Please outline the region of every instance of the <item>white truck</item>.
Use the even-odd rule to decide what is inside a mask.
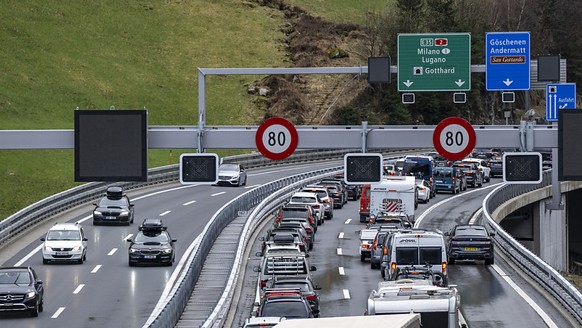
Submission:
[[[415,217],[415,210],[418,204],[415,177],[411,176],[387,176],[379,183],[371,184],[370,191],[370,219],[375,222],[375,219],[380,217],[382,213],[387,214],[391,213],[398,214],[404,214],[408,217],[410,222],[414,225]]]
[[[407,313],[411,313],[420,314],[422,327],[439,328],[455,328],[464,327],[459,320],[460,297],[455,286],[443,287],[438,287],[426,280],[420,280],[404,279],[395,281],[383,281],[378,283],[377,290],[372,291],[369,295],[366,311],[368,315],[387,315]]]
[[[419,328],[424,327],[421,323],[419,314],[404,313],[385,316],[355,316],[333,317],[306,319],[296,319],[283,321],[277,324],[276,328],[338,328],[371,327],[394,328]]]

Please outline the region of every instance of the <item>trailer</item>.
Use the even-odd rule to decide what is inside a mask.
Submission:
[[[275,326],[278,328],[343,328],[366,327],[399,328],[422,328],[419,314],[408,314],[398,314],[386,316],[358,316],[332,317],[308,319],[295,319],[282,321]]]
[[[371,184],[370,189],[370,203],[369,208],[370,218],[373,222],[374,219],[379,217],[383,214],[388,214],[392,213],[397,214],[406,215],[411,223],[414,224],[415,218],[415,210],[418,204],[415,178],[412,176],[387,176],[379,183]]]

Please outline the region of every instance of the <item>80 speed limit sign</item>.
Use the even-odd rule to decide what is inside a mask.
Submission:
[[[476,143],[476,134],[471,124],[464,119],[457,117],[450,117],[440,122],[436,127],[433,134],[433,144],[438,153],[449,160],[459,160],[464,158],[472,152]]]
[[[272,160],[281,160],[287,158],[294,152],[297,147],[298,141],[298,134],[293,124],[282,118],[270,118],[260,125],[257,130],[255,137],[256,148],[266,157]]]

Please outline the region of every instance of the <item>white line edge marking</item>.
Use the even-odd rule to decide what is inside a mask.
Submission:
[[[160,214],[158,215],[160,216],[164,216],[172,212],[169,210],[164,212]]]
[[[342,252],[342,248],[337,248],[337,255],[343,255]]]
[[[114,254],[118,249],[119,248],[114,248],[106,255],[110,256]]]
[[[213,194],[211,194],[212,197],[216,196],[227,193],[223,191],[224,192],[220,192]]]
[[[85,284],[80,284],[73,292],[73,294],[77,294],[84,288]]]
[[[339,267],[338,269],[340,277],[341,276],[345,275],[345,272],[344,267]]]
[[[42,249],[43,245],[42,244],[38,246],[24,257],[14,265],[17,266],[22,266],[24,262],[25,262],[29,259],[36,253]]]
[[[124,239],[123,237],[122,241],[127,241],[125,240],[129,239],[133,237],[133,234],[131,234],[127,235]]]
[[[350,223],[352,219],[348,219],[343,223],[345,224],[349,224]]]
[[[343,239],[344,237],[344,232],[340,232],[338,236],[339,239]]]
[[[549,327],[554,328],[558,328],[558,327],[541,307],[522,290],[503,270],[496,265],[492,265],[492,268],[512,287],[538,314],[546,324]]]
[[[350,298],[350,293],[348,289],[344,289],[343,291],[344,299],[350,299],[351,297]]]
[[[61,307],[50,317],[53,319],[54,319],[58,318],[61,313],[65,310],[65,307]]]
[[[96,273],[102,266],[103,265],[96,265],[92,271],[90,272],[92,273]]]
[[[196,200],[192,200],[192,201],[187,202],[181,205],[185,206],[189,206],[188,205],[198,202]]]

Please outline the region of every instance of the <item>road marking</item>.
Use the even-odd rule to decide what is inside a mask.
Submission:
[[[30,258],[36,253],[42,249],[43,245],[44,244],[41,244],[19,261],[14,265],[17,266],[22,266],[24,262],[25,262]]]
[[[214,193],[216,194],[211,194],[212,197],[216,196],[227,193],[223,191],[224,192]]]
[[[350,298],[350,293],[348,289],[344,289],[343,291],[344,299],[350,299],[351,297]]]
[[[53,315],[51,318],[54,319],[58,318],[61,313],[65,310],[65,307],[60,307]]]
[[[344,223],[345,225],[346,223],[346,225],[350,223],[352,219],[347,219]]]
[[[469,224],[475,224],[475,223],[480,216],[483,211],[483,209],[482,207],[477,210],[477,211],[472,217],[469,221]]]
[[[342,252],[342,248],[337,248],[337,255],[343,255]]]
[[[84,284],[80,284],[73,292],[73,294],[77,294],[82,290],[85,285]]]
[[[172,212],[169,210],[167,211],[166,211],[160,214],[159,216],[164,216]]]
[[[103,265],[96,265],[92,271],[90,272],[92,273],[96,273],[102,266]]]
[[[247,189],[259,187],[262,185],[259,184],[257,185],[246,186],[243,188]]]
[[[344,232],[340,232],[338,237],[339,239],[343,239],[344,237]]]
[[[192,200],[192,201],[184,203],[183,206],[186,206],[192,204],[196,202],[196,200]]]
[[[512,287],[538,314],[546,324],[549,327],[554,328],[558,327],[546,313],[542,310],[540,306],[523,291],[501,268],[496,265],[491,265],[492,268]]]
[[[128,239],[132,238],[133,236],[133,234],[130,234],[128,235],[124,238],[121,240],[126,241]]]
[[[338,269],[339,271],[339,275],[343,276],[344,274],[345,276],[345,272],[343,267],[339,267]]]
[[[114,248],[106,255],[110,256],[114,254],[118,249],[119,248]]]

